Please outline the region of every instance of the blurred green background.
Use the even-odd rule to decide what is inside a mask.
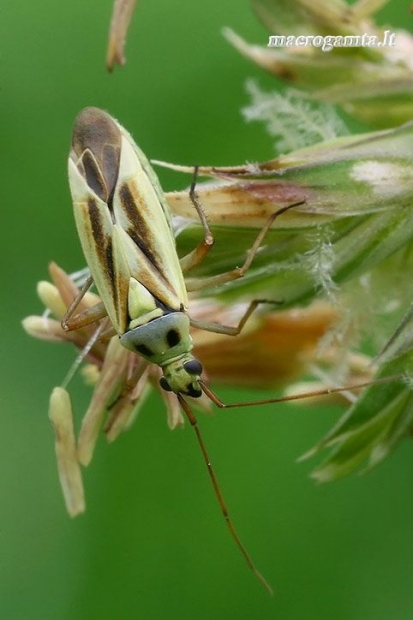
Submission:
[[[94,461],[85,474],[88,508],[85,515],[72,522],[65,512],[56,473],[52,431],[46,416],[50,388],[60,383],[74,357],[73,351],[28,339],[19,326],[23,316],[43,310],[35,294],[35,282],[47,277],[46,265],[53,258],[70,272],[84,265],[73,222],[66,176],[66,161],[73,119],[82,106],[95,105],[107,109],[129,129],[149,157],[185,164],[239,164],[272,156],[272,143],[261,125],[245,125],[238,110],[248,102],[244,87],[246,77],[257,77],[263,87],[272,87],[272,80],[239,56],[220,35],[221,26],[230,26],[249,40],[265,44],[267,34],[254,19],[247,1],[233,0],[140,2],[126,48],[127,65],[108,76],[104,68],[105,48],[112,1],[26,2],[4,4],[0,16],[1,50],[1,176],[3,219],[1,230],[1,390],[2,420],[0,438],[0,618],[15,619],[190,619],[244,620],[254,618],[365,620],[413,618],[413,448],[407,440],[395,456],[372,474],[317,488],[307,476],[312,464],[297,465],[294,460],[328,429],[337,415],[322,409],[299,409],[283,406],[224,412],[200,421],[223,491],[242,538],[260,569],[275,588],[275,597],[269,597],[250,573],[223,524],[192,430],[169,432],[160,398],[153,395],[133,429],[109,448],[102,437]],[[393,1],[381,14],[381,21],[405,27],[413,22],[406,2]],[[78,421],[87,403],[88,391],[78,381],[71,387]],[[160,171],[164,189],[182,189],[190,181],[181,175]],[[219,391],[228,401],[238,394]]]

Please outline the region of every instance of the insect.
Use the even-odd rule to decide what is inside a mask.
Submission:
[[[224,501],[194,414],[185,396],[197,398],[204,394],[221,408],[280,402],[284,398],[272,398],[259,401],[224,404],[209,388],[202,379],[202,365],[192,354],[191,326],[210,331],[236,336],[258,305],[267,300],[253,300],[236,327],[192,319],[189,313],[187,289],[183,275],[201,262],[212,248],[213,240],[204,212],[196,197],[194,182],[191,188],[191,196],[204,230],[204,237],[191,253],[180,260],[177,255],[170,213],[157,178],[146,158],[126,131],[107,113],[97,108],[86,108],[78,116],[75,122],[69,161],[69,180],[73,201],[76,224],[84,254],[91,273],[78,297],[74,300],[62,322],[64,330],[74,330],[108,317],[111,335],[117,334],[123,346],[162,369],[160,384],[163,389],[175,393],[180,404],[195,432],[223,515],[234,539],[250,568],[270,592],[271,588],[257,569],[237,533]],[[209,286],[226,282],[242,276],[248,269],[274,219],[287,210],[303,203],[297,203],[277,210],[259,233],[242,267],[207,279]],[[89,309],[76,314],[76,309],[82,297],[93,282],[102,301]],[[317,393],[329,393],[341,390],[332,388]],[[194,280],[190,291],[201,286]]]

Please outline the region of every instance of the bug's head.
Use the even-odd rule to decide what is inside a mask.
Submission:
[[[203,394],[199,382],[200,376],[202,373],[202,366],[200,362],[189,353],[185,357],[170,363],[163,367],[163,375],[160,380],[160,384],[163,389],[167,391],[171,391],[177,394],[182,394],[193,397],[198,398]]]

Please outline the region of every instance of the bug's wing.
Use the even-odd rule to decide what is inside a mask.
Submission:
[[[79,172],[73,160],[69,159],[69,174],[76,224],[83,251],[97,289],[111,321],[118,333],[125,330],[127,318],[127,300],[129,280],[128,266],[122,255],[114,256],[113,245],[113,235],[114,225],[106,203],[99,196],[93,192],[83,176]]]
[[[187,302],[186,289],[176,249],[174,236],[171,228],[168,210],[156,177],[152,170],[153,179],[149,177],[143,163],[149,164],[141,152],[129,141],[128,136],[123,134],[119,174],[113,197],[113,210],[114,220],[135,245],[135,253],[132,249],[132,245],[125,240],[125,246],[132,250],[128,253],[131,275],[144,285],[154,296],[167,305],[172,303],[171,294],[176,296],[185,306]]]
[[[107,113],[95,108],[86,108],[79,115],[75,123],[72,147],[69,159],[69,177],[74,207],[76,223],[83,251],[97,288],[111,321],[119,334],[124,332],[130,319],[128,309],[128,298],[131,278],[137,279],[158,301],[174,311],[187,306],[187,295],[166,205],[159,184],[153,171],[148,175],[149,164],[126,132]]]

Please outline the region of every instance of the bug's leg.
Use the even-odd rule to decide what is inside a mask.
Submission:
[[[400,374],[380,378],[357,384],[341,387],[334,387],[282,397],[273,398],[251,401],[243,401],[235,403],[224,403],[202,380],[198,380],[202,390],[205,394],[218,408],[223,409],[261,405],[278,403],[298,400],[344,392],[348,391],[361,389],[373,385],[377,385],[399,381],[401,382],[406,381],[406,375]]]
[[[109,416],[104,426],[104,430],[109,440],[113,440],[113,433],[117,431],[115,427],[123,427],[127,422],[128,416],[125,421],[125,404],[128,403],[133,408],[137,401],[140,395],[134,397],[133,392],[144,374],[149,364],[150,363],[142,359],[141,362],[123,384],[122,390],[112,403],[108,406]],[[130,409],[126,412],[130,414]]]
[[[268,591],[271,594],[273,594],[272,588],[255,566],[251,558],[239,537],[232,521],[229,515],[227,507],[225,503],[214,471],[199,428],[196,417],[190,408],[188,404],[180,394],[177,395],[181,406],[185,413],[191,425],[195,432],[213,487],[223,516],[234,540],[245,559],[249,567],[255,575]]]
[[[244,314],[239,321],[238,326],[231,326],[220,324],[222,323],[197,320],[190,317],[190,322],[193,327],[206,331],[222,334],[234,336],[238,335],[242,330],[249,318],[260,304],[266,303],[278,305],[284,303],[275,301],[263,299],[258,299],[251,301]]]
[[[62,328],[67,331],[67,330],[76,329],[76,328],[69,327],[69,321],[73,315],[76,309],[93,283],[93,277],[89,275],[82,287],[76,296],[71,303],[66,312],[61,322]]]
[[[101,339],[105,331],[105,323],[101,323],[96,329],[89,340],[79,354],[73,363],[66,375],[62,383],[61,387],[66,388],[72,379],[81,364],[86,358],[94,345],[97,341]]]
[[[117,333],[115,329],[111,324],[104,326],[104,328],[102,331],[99,339],[103,342],[108,342],[113,336],[117,335]]]
[[[121,394],[119,394],[118,399],[123,397],[129,394],[133,390],[140,379],[143,375],[149,365],[148,361],[141,358],[139,364],[129,377],[124,384]],[[112,403],[111,407],[114,405]]]
[[[198,265],[204,260],[214,244],[214,239],[209,227],[206,215],[196,193],[196,186],[198,174],[198,165],[194,169],[194,174],[189,193],[189,197],[197,212],[204,232],[204,239],[191,252],[180,259],[180,262],[183,273],[186,273]]]
[[[272,214],[259,232],[253,244],[247,253],[247,257],[244,263],[241,267],[237,267],[230,271],[214,276],[203,278],[186,280],[186,287],[188,291],[195,291],[207,287],[220,285],[233,280],[243,277],[248,270],[262,243],[268,231],[275,220],[279,216],[290,209],[304,204],[304,200],[296,203],[283,207]]]
[[[61,322],[62,328],[66,331],[76,330],[96,322],[107,316],[107,312],[102,302],[101,302],[81,312],[75,316],[71,316],[69,312],[71,308],[71,306]],[[78,301],[76,305],[78,305]]]
[[[76,330],[95,322],[107,316],[107,313],[102,302],[98,303],[74,316],[75,311],[78,307],[87,292],[93,283],[93,277],[89,276],[67,310],[61,322],[62,328],[66,331]]]

